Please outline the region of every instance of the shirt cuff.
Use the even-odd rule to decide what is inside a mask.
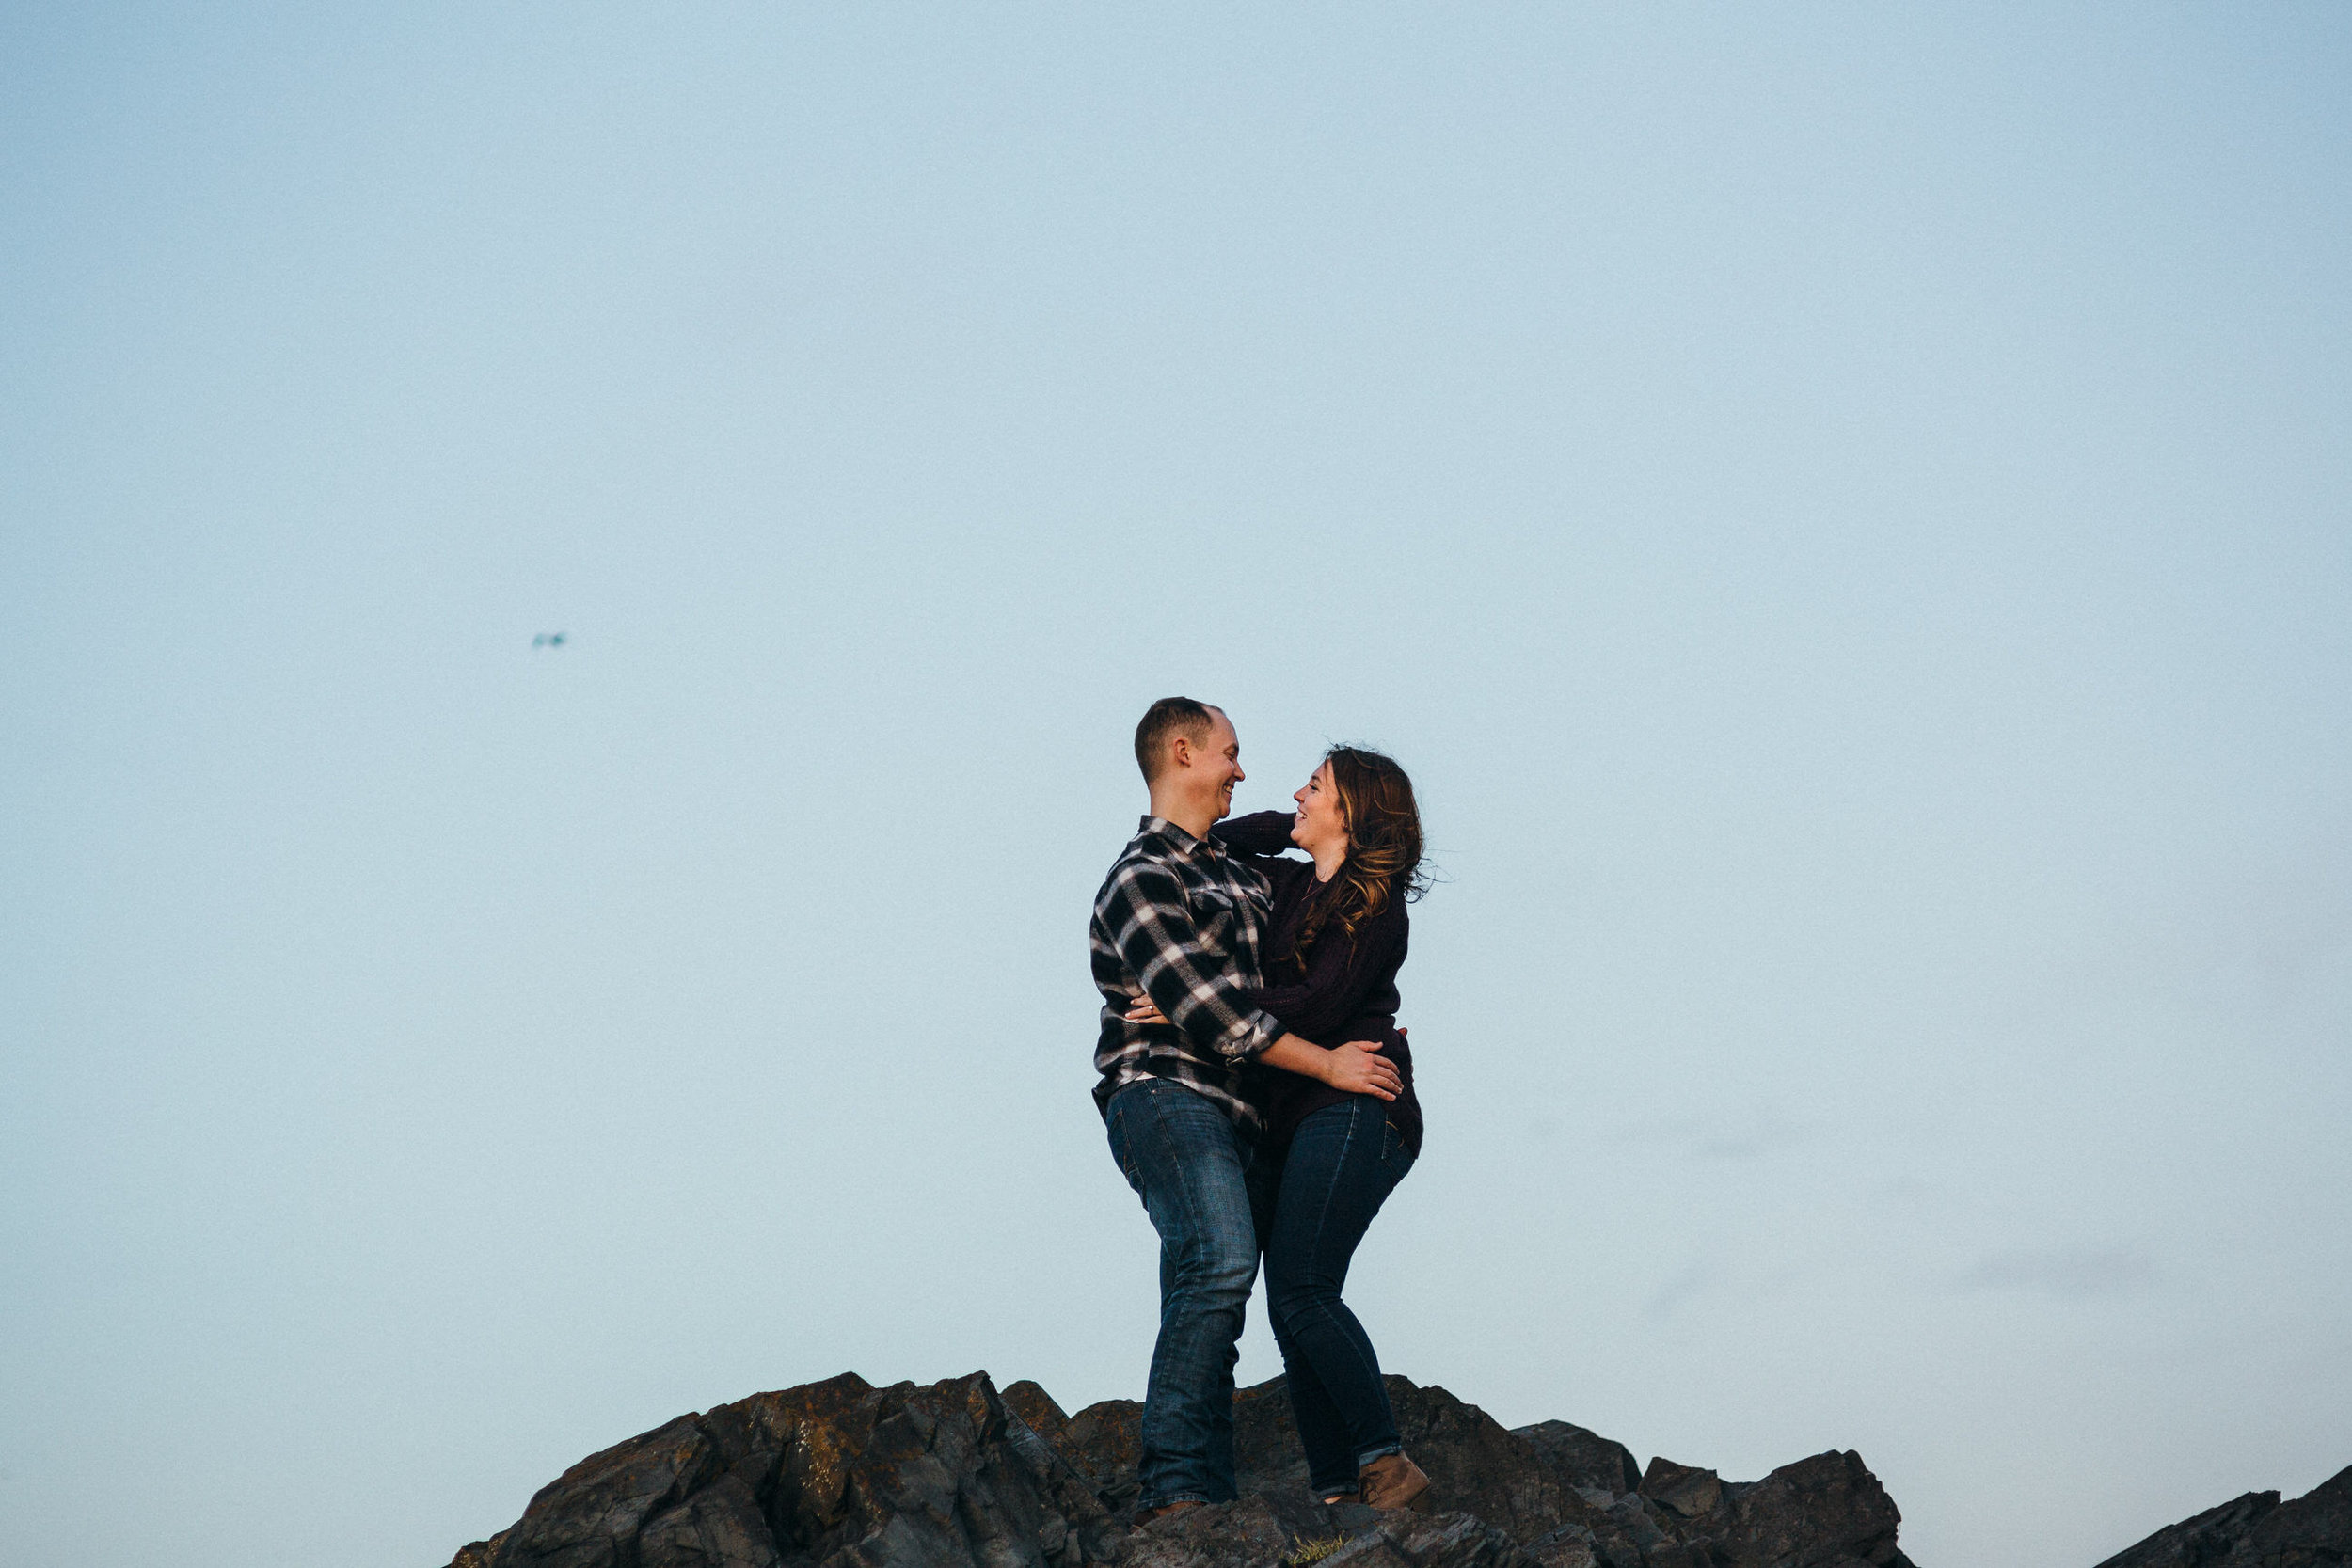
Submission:
[[[1284,1034],[1283,1026],[1271,1014],[1253,1009],[1245,1014],[1233,1030],[1218,1044],[1219,1053],[1228,1059],[1237,1061],[1255,1058]]]

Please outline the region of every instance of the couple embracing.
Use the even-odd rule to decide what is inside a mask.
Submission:
[[[1409,779],[1389,757],[1355,748],[1334,748],[1294,797],[1297,809],[1227,819],[1242,771],[1236,731],[1223,711],[1184,697],[1155,702],[1136,728],[1135,751],[1150,794],[1150,813],[1105,879],[1091,921],[1092,973],[1104,1000],[1094,1093],[1114,1155],[1161,1238],[1161,1320],[1141,1423],[1138,1519],[1236,1497],[1231,1401],[1247,1302],[1263,1255],[1272,1323],[1315,1496],[1387,1508],[1414,1506],[1429,1481],[1403,1450],[1372,1343],[1340,1295],[1351,1256],[1387,1196],[1413,1166],[1422,1131],[1394,979],[1406,953],[1406,902],[1421,891],[1422,832]]]

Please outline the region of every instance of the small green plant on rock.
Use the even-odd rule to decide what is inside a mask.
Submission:
[[[1346,1544],[1347,1537],[1336,1533],[1326,1538],[1302,1538],[1297,1541],[1292,1553],[1282,1560],[1282,1568],[1305,1568],[1330,1556]]]

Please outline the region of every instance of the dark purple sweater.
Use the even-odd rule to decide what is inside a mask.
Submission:
[[[1418,1153],[1423,1133],[1407,1042],[1395,1026],[1401,1001],[1394,978],[1407,953],[1409,921],[1405,899],[1391,895],[1377,914],[1359,923],[1352,937],[1327,923],[1303,958],[1294,954],[1297,936],[1314,905],[1332,886],[1318,880],[1312,862],[1285,856],[1295,817],[1288,812],[1264,812],[1228,820],[1212,829],[1212,836],[1266,875],[1274,886],[1272,908],[1262,942],[1265,986],[1242,992],[1244,1002],[1270,1013],[1289,1032],[1325,1047],[1359,1040],[1382,1042],[1382,1054],[1396,1064],[1403,1080],[1402,1093],[1385,1108],[1406,1147]],[[1264,1108],[1267,1122],[1263,1147],[1279,1157],[1304,1118],[1316,1110],[1356,1098],[1308,1077],[1254,1064],[1248,1090]]]

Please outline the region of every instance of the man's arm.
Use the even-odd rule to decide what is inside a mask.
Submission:
[[[1133,861],[1117,868],[1100,907],[1111,943],[1164,1017],[1195,1051],[1207,1057],[1238,1060],[1258,1054],[1281,1035],[1280,1025],[1268,1014],[1247,1005],[1232,975],[1209,972],[1201,963],[1198,930],[1181,882],[1170,870],[1147,861]]]
[[[1298,1021],[1264,1008],[1252,1010],[1255,1017],[1266,1019],[1274,1036],[1251,1052],[1264,1065],[1322,1082],[1344,1092],[1370,1095],[1388,1101],[1396,1099],[1403,1085],[1400,1069],[1382,1054],[1379,1041],[1352,1041],[1327,1048],[1294,1031],[1302,1026]],[[1260,990],[1211,983],[1217,1000],[1247,1010],[1251,1003],[1293,996],[1302,1004],[1301,1012],[1312,1012],[1308,986]],[[1150,1007],[1139,1004],[1127,1014],[1130,1022],[1169,1024],[1175,1022],[1163,997],[1165,987],[1146,983]],[[1335,1031],[1352,1017],[1366,986],[1350,995],[1315,997],[1331,1010],[1327,1026]],[[1143,886],[1182,899],[1181,885],[1167,872],[1153,867],[1154,877],[1140,879]],[[1123,923],[1115,942],[1131,974],[1144,974],[1148,954],[1139,956],[1129,949]],[[1341,955],[1351,945],[1334,932],[1317,946],[1325,956]],[[1401,911],[1384,911],[1400,918],[1374,923],[1383,931],[1402,935]],[[1215,1042],[1204,1044],[1187,1032],[1187,1038],[1200,1051],[1235,1055]],[[1193,930],[1188,906],[1180,906],[1180,923],[1188,939]],[[1344,956],[1335,958],[1342,971],[1348,967]],[[1189,964],[1190,950],[1179,956]],[[1327,992],[1336,983],[1327,977]]]

